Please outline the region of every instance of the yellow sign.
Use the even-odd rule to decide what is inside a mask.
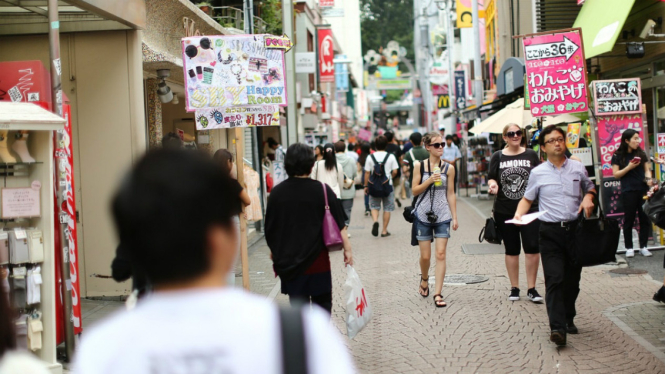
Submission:
[[[568,125],[568,129],[566,139],[566,148],[578,148],[579,144],[581,125],[581,123],[572,123]]]
[[[450,102],[449,94],[441,94],[443,95],[438,95],[438,99],[437,108],[440,109],[449,108],[450,105],[449,100]]]
[[[472,0],[456,0],[457,18],[457,28],[469,28],[473,27],[472,18]],[[483,4],[482,0],[474,0],[478,1],[479,13],[479,18],[485,18],[485,12],[483,8]]]
[[[485,26],[486,44],[486,60],[489,61],[495,56],[496,52],[496,26],[497,22],[496,13],[496,5],[495,0],[489,0],[489,2],[486,1],[487,6],[485,8],[485,18],[486,22]]]

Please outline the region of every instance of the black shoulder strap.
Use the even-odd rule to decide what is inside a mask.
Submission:
[[[305,342],[303,318],[302,316],[303,308],[299,307],[280,307],[279,311],[281,331],[282,354],[283,366],[283,374],[307,374],[307,354]]]
[[[373,161],[375,165],[378,164],[378,163],[374,155],[375,154],[370,154],[370,157]]]

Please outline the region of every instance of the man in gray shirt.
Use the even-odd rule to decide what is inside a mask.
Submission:
[[[539,244],[545,279],[546,293],[545,297],[551,330],[550,340],[559,346],[566,345],[566,333],[577,334],[578,330],[573,321],[576,314],[575,304],[579,291],[579,285],[582,268],[571,265],[569,248],[574,248],[575,232],[579,213],[583,211],[587,217],[592,214],[594,206],[593,200],[596,194],[593,183],[589,178],[583,164],[565,157],[565,132],[555,125],[544,128],[539,137],[539,145],[547,155],[548,160],[532,170],[524,197],[519,204],[514,218],[519,221],[528,211],[533,201],[538,199],[540,212],[547,211],[540,217]]]

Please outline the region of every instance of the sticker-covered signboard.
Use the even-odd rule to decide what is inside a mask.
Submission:
[[[197,130],[206,130],[224,128],[262,126],[277,126],[280,124],[279,119],[279,106],[275,105],[259,105],[255,106],[244,106],[197,110],[195,117],[196,126]]]
[[[536,117],[557,115],[567,113],[587,111],[588,107],[585,61],[581,37],[578,30],[563,32],[557,32],[537,34],[523,38],[527,81],[531,114]]]
[[[621,135],[627,129],[632,129],[638,132],[641,138],[640,147],[644,150],[644,135],[642,132],[642,114],[634,114],[632,115],[620,115],[600,116],[597,118],[598,138],[600,149],[600,153],[602,172],[603,178],[613,177],[611,161],[613,155],[621,143]]]
[[[265,105],[273,105],[284,106],[288,105],[285,80],[284,50],[266,48],[265,38],[272,35],[254,35],[195,36],[182,39],[183,60],[186,94],[186,109],[191,112],[202,109],[212,109],[226,107]]]
[[[596,81],[592,82],[594,97],[594,110],[596,115],[631,114],[637,114],[641,113],[641,87],[639,78],[624,78],[624,79]]]

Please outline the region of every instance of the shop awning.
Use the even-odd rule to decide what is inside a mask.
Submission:
[[[575,28],[581,28],[583,39],[585,57],[590,58],[608,52],[612,50],[617,39],[630,12],[635,0],[586,0],[573,26]]]

